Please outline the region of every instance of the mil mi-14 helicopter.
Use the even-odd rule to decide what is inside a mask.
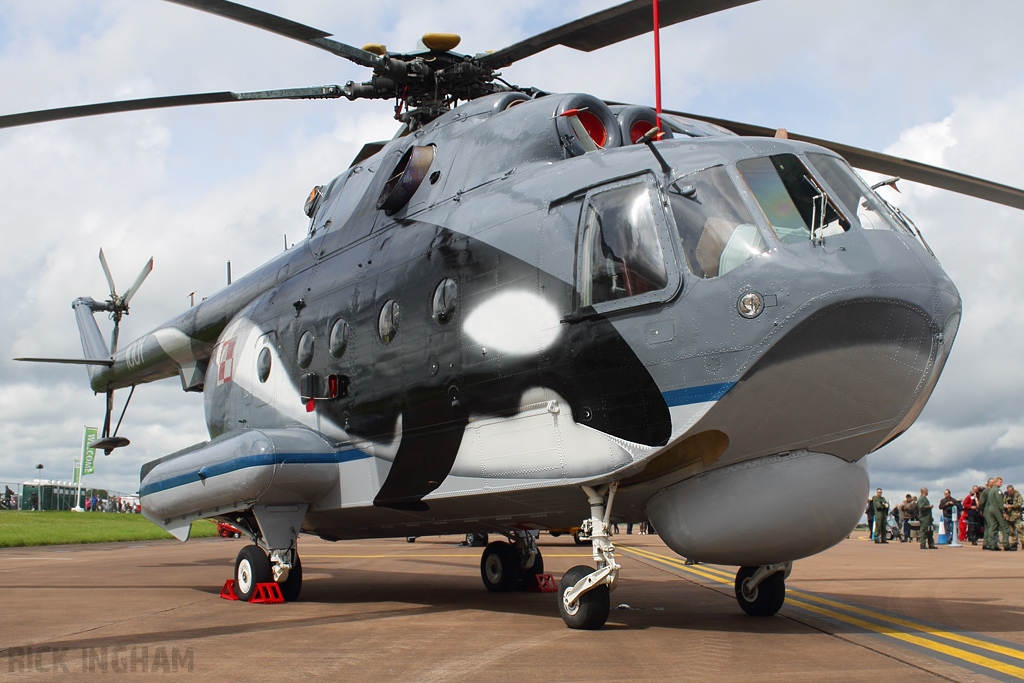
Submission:
[[[651,29],[649,3],[627,3],[500,51],[468,58],[455,53],[450,36],[427,36],[422,52],[377,54],[333,42],[325,33],[228,2],[182,2],[327,49],[375,70],[369,82],[283,93],[196,95],[2,119],[0,125],[178,104],[285,96],[401,98],[403,129],[389,142],[368,145],[349,169],[308,197],[309,239],[130,345],[116,349],[117,319],[142,281],[106,302],[75,301],[93,389],[109,396],[105,446],[119,445],[109,429],[112,391],[178,375],[186,391],[203,391],[211,440],[143,467],[141,496],[147,517],[181,537],[200,516],[231,519],[255,540],[236,559],[236,579],[243,598],[263,579],[278,581],[289,600],[298,597],[302,575],[295,539],[300,531],[331,539],[465,532],[506,534],[484,550],[480,571],[489,590],[511,590],[544,567],[529,529],[584,525],[599,568],[575,567],[562,580],[559,607],[570,627],[601,627],[620,571],[607,530],[611,521],[649,518],[672,549],[694,559],[738,565],[737,600],[751,614],[772,614],[781,606],[792,561],[827,548],[845,536],[859,518],[868,485],[864,455],[902,433],[918,416],[938,377],[959,323],[959,295],[908,220],[870,190],[839,156],[819,146],[718,122],[762,138],[737,137],[713,122],[665,113],[661,140],[650,108],[606,104],[591,95],[558,95],[504,85],[493,71],[555,43],[599,47]],[[852,163],[1021,206],[1020,191],[845,148]],[[665,24],[742,3],[662,2]],[[739,491],[761,515],[739,525],[714,503]],[[115,315],[114,345],[108,346],[91,317],[101,311]],[[796,499],[802,512],[788,528],[777,524]]]

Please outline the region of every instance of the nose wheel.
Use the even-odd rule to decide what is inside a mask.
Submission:
[[[570,629],[599,630],[606,622],[610,612],[610,592],[616,585],[620,566],[614,559],[614,546],[610,540],[610,527],[611,509],[618,483],[614,483],[599,487],[582,486],[591,507],[591,518],[583,523],[583,532],[589,536],[593,550],[593,557],[597,565],[596,570],[584,565],[575,566],[563,575],[559,592],[559,610],[564,622]]]

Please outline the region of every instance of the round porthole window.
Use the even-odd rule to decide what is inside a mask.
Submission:
[[[338,319],[333,326],[330,333],[329,342],[329,351],[332,357],[337,358],[342,357],[346,350],[348,341],[348,327],[347,322],[343,319]]]
[[[399,322],[399,304],[393,300],[388,300],[381,309],[378,328],[381,341],[387,344],[394,340],[397,334]]]
[[[265,383],[269,376],[272,364],[272,356],[269,347],[263,347],[259,353],[257,360],[257,372],[259,383]]]
[[[305,369],[309,367],[313,359],[315,347],[315,340],[312,332],[305,331],[300,338],[297,349],[297,363],[300,368]]]
[[[433,297],[432,311],[433,319],[438,323],[443,325],[448,323],[452,319],[455,309],[457,294],[457,284],[452,278],[446,278],[436,287]]]

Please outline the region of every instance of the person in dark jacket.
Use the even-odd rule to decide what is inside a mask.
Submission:
[[[887,543],[885,536],[885,528],[888,511],[888,502],[882,495],[882,488],[876,489],[876,494],[872,499],[872,504],[874,508],[875,543]]]
[[[937,549],[934,539],[934,530],[932,524],[932,510],[933,506],[927,498],[928,490],[925,486],[921,488],[920,495],[917,500],[918,512],[920,549]]]
[[[954,534],[958,534],[958,530],[953,522],[954,513],[958,519],[962,509],[961,502],[951,496],[951,491],[946,489],[944,498],[940,499],[939,508],[942,513],[944,526],[947,536],[946,544],[951,544],[954,538]]]

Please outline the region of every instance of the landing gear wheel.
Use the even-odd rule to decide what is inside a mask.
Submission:
[[[468,547],[486,547],[488,544],[488,534],[484,533],[475,533],[471,532],[466,534],[465,542]]]
[[[295,553],[293,565],[289,572],[288,578],[279,584],[283,599],[287,602],[292,602],[297,600],[301,591],[302,581],[302,569],[300,557]]]
[[[248,545],[241,550],[236,558],[235,569],[235,586],[236,594],[240,600],[249,602],[255,594],[257,584],[273,582],[269,558],[263,550],[254,545]]]
[[[737,600],[744,611],[751,616],[771,616],[777,613],[784,603],[785,597],[785,573],[780,571],[770,575],[752,590],[744,591],[743,585],[757,571],[758,567],[744,566],[738,570],[735,582],[735,592]]]
[[[563,620],[569,628],[587,630],[593,630],[600,629],[607,621],[610,610],[610,596],[607,584],[600,585],[581,595],[572,606],[567,608],[564,602],[564,593],[586,576],[592,573],[594,569],[581,565],[573,567],[563,575],[558,594],[558,605]]]
[[[508,592],[514,590],[520,582],[521,576],[519,553],[511,544],[501,541],[495,541],[486,546],[481,558],[481,574],[484,584],[488,591],[495,592]]]
[[[544,573],[544,567],[542,555],[539,550],[534,560],[534,564],[528,569],[520,569],[521,576],[516,590],[528,590],[534,581],[534,577]]]
[[[576,545],[586,545],[591,542],[587,539],[583,539],[581,531],[577,531],[573,533],[573,537]]]

